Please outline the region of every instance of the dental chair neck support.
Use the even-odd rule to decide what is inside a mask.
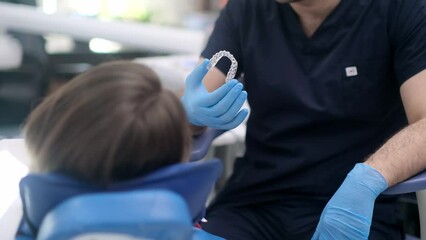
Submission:
[[[20,183],[20,194],[22,199],[24,211],[24,218],[18,231],[18,235],[31,237],[35,239],[46,215],[52,210],[67,200],[87,194],[128,192],[144,190],[168,190],[178,194],[185,200],[190,217],[193,223],[199,222],[204,216],[205,205],[209,194],[220,174],[222,170],[222,165],[219,159],[215,159],[204,162],[193,162],[182,164],[176,164],[161,169],[140,178],[114,184],[105,189],[98,186],[89,184],[64,175],[52,173],[48,174],[30,174],[23,178]],[[165,206],[164,210],[169,209]],[[127,204],[124,200],[123,204]]]

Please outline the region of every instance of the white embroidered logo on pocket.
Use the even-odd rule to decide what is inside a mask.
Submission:
[[[345,69],[347,78],[348,77],[357,76],[358,74],[357,67],[353,66],[349,66],[351,67],[346,67]]]

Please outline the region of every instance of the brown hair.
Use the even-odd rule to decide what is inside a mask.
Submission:
[[[44,100],[31,114],[24,129],[26,143],[33,160],[30,169],[34,172],[55,172],[64,173],[83,180],[104,185],[112,182],[134,178],[140,176],[167,165],[180,162],[188,157],[191,138],[185,112],[178,98],[170,91],[162,87],[157,75],[150,69],[143,65],[126,61],[116,61],[102,64],[78,76]]]

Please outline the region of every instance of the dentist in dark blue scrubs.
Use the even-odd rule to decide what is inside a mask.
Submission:
[[[226,129],[236,127],[247,116],[248,110],[239,108],[247,97],[251,110],[247,124],[246,151],[243,157],[236,160],[232,176],[208,209],[203,229],[224,238],[245,240],[358,239],[390,240],[403,239],[403,230],[394,197],[378,196],[387,188],[426,168],[426,0],[230,0],[220,15],[202,56],[207,59],[220,50],[232,52],[239,64],[238,77],[242,76],[243,84],[233,80],[225,84],[223,80],[230,64],[223,60],[207,74],[207,61],[203,61],[187,79],[186,88],[182,101],[187,111],[188,118],[197,132],[202,132],[204,126]]]

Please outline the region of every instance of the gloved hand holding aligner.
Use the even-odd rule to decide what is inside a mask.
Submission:
[[[240,109],[247,98],[247,92],[243,90],[243,85],[235,79],[228,79],[234,77],[238,66],[234,57],[229,52],[221,51],[213,56],[212,61],[205,60],[193,70],[193,72],[187,77],[185,85],[185,93],[182,98],[182,102],[186,110],[189,122],[198,126],[206,126],[218,129],[223,129],[228,130],[236,127],[243,122],[248,114],[248,109]],[[207,72],[224,56],[231,58],[231,68],[227,75],[227,81],[217,89],[211,92],[208,92],[202,81]]]

